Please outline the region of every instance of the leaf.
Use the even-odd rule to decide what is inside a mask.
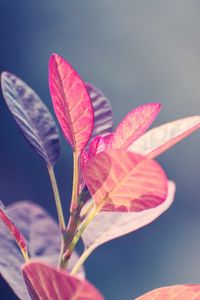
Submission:
[[[63,58],[56,54],[53,54],[50,59],[49,66],[49,83],[51,95],[53,103],[54,110],[63,132],[65,137],[71,145],[74,151],[80,153],[83,149],[87,143],[91,135],[93,127],[93,118],[94,118],[92,105],[88,94],[85,86],[83,82],[78,75],[72,68]]]
[[[17,124],[19,126],[25,137],[30,144],[33,149],[44,159],[47,164],[53,166],[57,160],[59,156],[60,152],[60,146],[59,135],[57,130],[56,125],[50,113],[37,94],[25,83],[20,79],[14,75],[7,72],[3,72],[1,78],[2,91],[7,105]]]
[[[193,132],[200,128],[200,116],[191,116],[193,117],[188,117],[164,124],[158,127],[154,128],[150,130],[142,136],[129,147],[128,150],[144,155],[148,155],[148,157],[154,158],[173,146],[180,141],[185,138]]]
[[[161,104],[159,103],[149,103],[138,107],[132,111],[128,113],[126,117],[124,119],[118,126],[114,133],[112,143],[112,147],[116,149],[120,148],[121,149],[126,149],[137,139],[145,132],[157,116],[161,108]]]
[[[123,212],[128,211],[140,211],[154,207],[160,204],[165,200],[167,192],[167,181],[165,173],[159,165],[154,161],[140,155],[123,150],[111,150],[100,153],[89,159],[83,171],[83,176],[90,193],[95,202],[97,207],[104,211],[119,211]]]
[[[172,182],[168,182],[168,193],[167,197],[163,203],[156,207],[140,212],[129,212],[125,213],[119,212],[102,212],[98,213],[92,222],[88,226],[85,230],[82,235],[83,242],[86,250],[90,253],[99,246],[111,240],[129,233],[134,231],[150,223],[160,216],[164,212],[169,208],[172,203],[174,199],[175,189],[175,184]]]
[[[15,225],[10,219],[6,212],[6,209],[2,202],[0,200],[0,218],[8,229],[11,235],[18,245],[22,252],[28,253],[27,252],[27,248],[25,240],[23,236]]]
[[[42,263],[36,261],[32,261],[24,265],[22,269],[25,281],[30,294],[32,300],[44,300],[42,299],[56,300],[103,300],[103,296],[99,292],[98,290],[85,280],[81,280],[62,271],[51,267]]]
[[[89,83],[86,83],[86,87],[91,100],[94,112],[94,126],[92,134],[90,140],[88,144],[90,144],[91,140],[95,137],[100,135],[102,136],[107,135],[107,134],[112,132],[113,128],[112,109],[111,105],[109,101],[101,91],[93,85]]]
[[[91,157],[100,153],[104,151],[109,149],[111,147],[111,143],[113,136],[113,134],[112,133],[105,136],[96,136],[92,141],[89,148],[88,152],[88,156]]]
[[[26,241],[29,251],[30,258],[39,258],[43,261],[55,266],[57,266],[60,249],[60,231],[59,227],[53,219],[40,207],[32,203],[25,201],[20,202],[8,206],[7,211],[10,217],[15,223],[24,237]],[[19,298],[23,300],[30,299],[23,278],[21,271],[21,267],[24,262],[24,260],[16,245],[8,231],[8,229],[2,224],[0,227],[0,254],[1,252],[0,261],[0,272],[1,274]],[[71,259],[69,265],[69,270],[71,270],[75,264],[78,258],[76,254],[74,254]],[[84,274],[83,268],[79,274],[82,278]]]
[[[99,153],[109,149],[111,145],[111,142],[113,134],[112,133],[105,136],[96,136],[91,142],[88,151],[85,150],[85,148],[81,154],[81,170],[83,170],[89,158],[90,158],[93,156],[98,154]],[[85,187],[85,183],[81,173],[80,190],[81,191]]]
[[[165,300],[163,299],[170,300],[196,300],[200,299],[200,284],[189,284],[185,285],[178,285],[166,287],[162,287],[154,290],[135,299],[138,300]]]
[[[111,146],[111,142],[113,137],[113,133],[103,136],[96,136],[92,141],[90,145],[88,153],[89,155],[89,157],[91,157],[100,153],[104,151],[109,149]]]

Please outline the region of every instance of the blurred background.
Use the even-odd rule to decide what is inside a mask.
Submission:
[[[23,79],[36,90],[53,113],[48,87],[48,59],[52,52],[56,52],[66,58],[84,79],[98,86],[109,98],[113,107],[115,126],[132,109],[138,105],[152,101],[159,101],[163,103],[163,108],[155,124],[156,125],[179,118],[200,113],[200,2],[196,0],[170,0],[166,1],[152,0],[71,1],[61,0],[52,1],[46,0],[37,1],[25,0],[0,0],[0,71],[6,70],[14,73]],[[199,157],[200,147],[200,132],[197,132],[157,159],[167,172],[168,177],[176,182],[177,189],[175,202],[167,212],[150,225],[136,232],[115,240],[98,248],[86,262],[87,278],[99,288],[107,300],[130,300],[154,288],[167,285],[183,283],[200,283],[200,161]],[[0,199],[7,205],[15,201],[30,199],[41,205],[56,219],[56,213],[50,184],[44,163],[29,147],[13,121],[0,94]],[[71,188],[72,166],[72,156],[70,146],[62,138],[62,155],[55,168],[62,197],[69,200],[64,202],[65,211],[68,211]],[[0,299],[16,299],[1,279],[0,286]]]

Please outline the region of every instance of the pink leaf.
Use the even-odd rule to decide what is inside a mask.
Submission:
[[[83,176],[87,186],[97,206],[104,211],[140,211],[154,207],[160,204],[165,200],[167,192],[167,181],[166,176],[163,170],[155,161],[134,153],[123,150],[109,150],[96,155],[90,159],[83,171]]]
[[[90,144],[88,151],[88,153],[85,149],[81,154],[81,168],[83,169],[85,166],[89,158],[90,158],[95,155],[99,154],[99,153],[109,149],[111,147],[111,143],[113,135],[112,133],[105,136],[96,136],[92,141]]]
[[[27,248],[25,240],[23,236],[12,221],[10,219],[6,212],[6,209],[2,203],[1,201],[0,203],[0,219],[1,219],[8,229],[10,233],[18,245],[22,252],[26,254],[27,256]]]
[[[102,212],[98,213],[92,222],[88,226],[84,232],[83,231],[82,238],[84,243],[85,249],[91,253],[93,250],[102,244],[109,241],[113,239],[124,235],[134,231],[150,223],[160,216],[164,212],[168,209],[174,200],[175,186],[174,182],[168,182],[168,193],[167,197],[163,203],[156,207],[140,212],[129,212],[125,213],[119,212]],[[89,203],[85,204],[88,205]]]
[[[173,146],[174,145],[189,135],[193,132],[200,128],[200,116],[191,116],[193,117],[188,117],[164,124],[158,127],[152,129],[146,133],[142,136],[127,149],[143,155],[148,155],[148,157],[154,158]]]
[[[127,115],[117,128],[114,134],[112,142],[112,147],[115,148],[126,149],[139,137],[145,132],[154,120],[158,114],[160,110],[161,106],[161,104],[157,103],[150,103],[138,107],[131,112],[127,114]]]
[[[110,147],[111,142],[113,137],[113,134],[109,134],[105,136],[96,136],[92,141],[89,148],[88,153],[89,157],[91,157],[95,155],[99,154],[99,153],[109,149]]]
[[[200,298],[200,284],[189,284],[187,285],[180,285],[165,287],[159,288],[147,293],[139,297],[135,299],[137,300],[199,300]]]
[[[82,154],[81,152],[81,168],[82,170],[85,166],[89,158],[88,152],[86,150],[83,150]]]
[[[55,300],[103,300],[103,296],[99,292],[98,290],[85,280],[78,279],[77,277],[71,276],[63,271],[53,268],[45,264],[40,262],[33,261],[24,265],[22,269],[25,281],[32,300],[45,300],[43,299]]]
[[[61,57],[56,54],[53,54],[50,59],[49,66],[49,83],[54,109],[59,122],[63,132],[66,138],[71,145],[74,151],[80,153],[87,143],[89,139],[92,132],[93,126],[93,118],[94,118],[92,105],[88,94],[85,86],[83,82],[77,74],[67,62]]]

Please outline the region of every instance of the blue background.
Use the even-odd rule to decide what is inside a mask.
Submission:
[[[52,112],[51,101],[48,88],[48,59],[52,52],[56,52],[66,58],[86,81],[90,81],[103,90],[110,100],[113,106],[115,126],[132,108],[149,101],[162,101],[163,109],[155,123],[156,125],[179,118],[200,113],[200,2],[193,0],[170,0],[166,1],[154,0],[94,1],[38,0],[0,0],[0,71],[6,70],[14,73],[22,78],[37,91]],[[107,300],[130,300],[153,288],[172,284],[200,282],[200,185],[199,132],[191,136],[157,159],[167,172],[168,177],[176,182],[177,190],[175,202],[163,216],[145,228],[101,246],[86,262],[87,278],[101,290]],[[56,218],[56,214],[48,176],[44,164],[26,143],[19,130],[15,125],[0,94],[0,199],[6,204],[25,199],[30,199],[42,205]],[[56,172],[62,197],[69,200],[64,202],[65,210],[68,209],[71,190],[72,160],[70,146],[62,139],[62,155],[56,167]],[[0,286],[0,299],[15,299],[1,281]]]

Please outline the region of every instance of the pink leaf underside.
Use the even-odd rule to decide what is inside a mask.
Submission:
[[[165,287],[159,288],[145,294],[135,299],[138,300],[200,300],[200,284],[189,284],[187,285],[180,285]]]
[[[124,235],[134,231],[150,223],[160,216],[164,212],[169,208],[172,203],[174,199],[175,189],[175,184],[169,180],[168,187],[168,194],[166,200],[160,205],[154,208],[140,212],[129,212],[125,213],[117,212],[100,212],[88,226],[82,235],[83,242],[86,250],[87,249],[91,252],[99,246],[113,239]],[[84,211],[86,207],[82,210]],[[89,202],[86,206],[91,202]]]
[[[128,114],[118,126],[114,133],[112,144],[113,148],[117,148],[126,149],[138,138],[146,131],[157,116],[160,110],[161,106],[161,104],[157,103],[150,103],[138,107]]]
[[[97,207],[103,211],[119,211],[123,212],[132,211],[140,211],[154,207],[160,204],[165,200],[167,193],[167,179],[165,174],[161,167],[153,160],[147,158],[140,155],[123,150],[111,150],[100,153],[89,159],[87,164],[83,171],[83,176],[87,186],[95,202]]]
[[[99,153],[109,149],[110,147],[113,134],[112,133],[105,136],[96,136],[92,141],[90,144],[88,151],[88,153],[85,149],[81,154],[81,169],[83,170],[89,158]],[[80,191],[84,188],[85,184],[84,180],[85,179],[81,178]]]
[[[88,153],[89,157],[91,157],[95,155],[99,154],[99,153],[109,149],[111,145],[112,137],[113,139],[113,135],[112,133],[105,136],[96,136],[92,141],[89,148]]]
[[[84,168],[89,158],[93,157],[95,155],[99,154],[99,153],[104,151],[110,149],[112,139],[113,135],[112,133],[105,136],[96,136],[91,142],[88,151],[84,150],[81,155],[81,165],[82,169]]]
[[[129,150],[153,158],[159,155],[189,135],[196,130],[200,128],[200,116],[191,116],[193,117],[188,117],[164,124],[158,127],[152,129],[147,132],[133,143],[128,149]]]
[[[99,291],[88,282],[77,278],[57,269],[51,267],[43,263],[35,261],[31,261],[23,266],[22,270],[26,284],[32,300],[46,300],[44,299],[53,300],[103,300],[103,296],[99,292]]]
[[[84,83],[70,65],[61,57],[56,54],[53,54],[50,59],[49,66],[49,82],[50,90],[52,98],[54,110],[63,132],[66,138],[69,142],[74,150],[80,153],[87,143],[89,139],[92,132],[93,126],[93,119],[94,117],[92,105]]]
[[[27,252],[27,248],[25,240],[23,236],[15,225],[10,219],[6,212],[6,209],[2,203],[1,201],[0,203],[0,218],[6,226],[8,229],[11,235],[18,245],[22,250],[22,251]]]

